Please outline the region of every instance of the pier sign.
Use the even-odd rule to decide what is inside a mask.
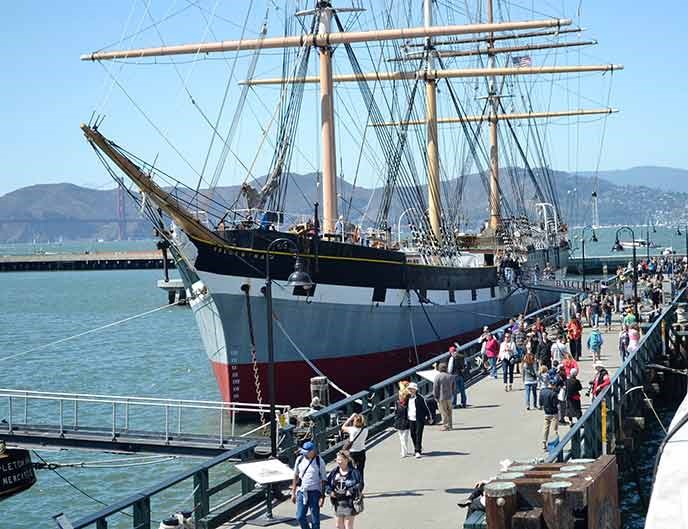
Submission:
[[[36,478],[31,460],[29,451],[20,449],[8,449],[0,454],[0,500],[23,491],[29,488],[36,482]]]

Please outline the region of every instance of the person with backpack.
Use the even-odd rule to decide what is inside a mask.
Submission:
[[[430,416],[430,412],[426,401],[424,397],[418,393],[418,388],[417,384],[412,382],[407,387],[409,394],[407,409],[408,416],[411,435],[415,451],[415,458],[419,460],[422,456],[422,441],[425,423]]]
[[[465,356],[463,352],[455,346],[450,346],[449,351],[450,355],[448,363],[448,373],[454,377],[455,387],[455,391],[452,402],[453,409],[458,406],[459,394],[461,399],[461,408],[466,408],[467,404],[467,399],[465,387],[465,378],[464,374],[466,370]]]
[[[354,529],[354,517],[362,511],[362,492],[363,484],[361,475],[346,451],[337,452],[336,461],[337,465],[327,476],[325,491],[329,496],[335,512],[337,529]]]
[[[320,509],[323,505],[325,498],[323,494],[324,488],[327,478],[325,461],[317,452],[315,444],[311,441],[307,441],[303,445],[294,467],[294,475],[291,487],[291,501],[296,504],[296,517],[301,529],[320,529]],[[312,523],[310,525],[307,516],[310,509]]]
[[[597,325],[592,331],[587,341],[587,346],[588,350],[593,356],[593,361],[598,362],[601,356],[601,349],[604,341],[601,333]]]
[[[360,474],[361,485],[360,486],[362,491],[364,487],[364,472],[366,461],[366,441],[368,434],[368,429],[366,426],[365,419],[361,414],[353,413],[342,426],[342,432],[348,434],[348,439],[344,444],[344,450],[348,452],[355,467]]]

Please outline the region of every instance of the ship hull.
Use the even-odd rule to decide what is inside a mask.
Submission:
[[[494,268],[446,269],[436,267],[417,267],[410,271],[404,264],[388,259],[382,266],[365,258],[345,260],[346,271],[337,259],[328,262],[323,254],[309,262],[310,272],[316,284],[310,295],[286,285],[286,278],[293,264],[291,254],[285,254],[274,261],[277,274],[272,274],[274,356],[276,368],[276,399],[279,404],[300,405],[309,403],[309,378],[323,374],[346,393],[355,393],[445,351],[455,341],[462,342],[476,336],[484,324],[495,326],[527,310],[528,294],[526,290],[497,284]],[[250,247],[216,250],[200,241],[181,243],[185,258],[180,264],[180,272],[189,290],[190,303],[223,399],[234,402],[267,401],[267,316],[263,274],[264,252]],[[556,294],[537,293],[540,306],[558,300]],[[549,262],[550,254],[546,251],[530,258]],[[557,250],[555,264],[560,261]]]

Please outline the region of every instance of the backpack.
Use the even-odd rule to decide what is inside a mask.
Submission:
[[[590,348],[593,349],[598,349],[602,344],[602,338],[600,333],[594,333],[590,335]]]

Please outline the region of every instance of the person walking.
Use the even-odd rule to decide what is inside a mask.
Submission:
[[[593,356],[593,361],[599,361],[601,357],[601,350],[604,340],[602,335],[598,327],[594,327],[591,333],[588,338],[587,342],[587,346],[588,350]]]
[[[593,382],[592,394],[593,398],[597,397],[604,389],[611,384],[611,380],[608,372],[605,367],[603,363],[598,361],[594,365],[596,372]]]
[[[551,354],[552,366],[556,361],[557,365],[562,362],[567,350],[564,340],[563,335],[559,334],[557,337],[556,342],[552,345],[551,350]]]
[[[500,349],[500,345],[497,339],[494,334],[490,334],[489,338],[486,344],[486,356],[489,362],[490,368],[490,376],[495,379],[497,379],[497,361]]]
[[[558,437],[558,404],[557,395],[554,387],[554,383],[551,379],[546,387],[542,391],[540,397],[540,403],[543,409],[544,413],[543,442],[542,441],[543,450],[547,450],[549,438],[550,430],[552,430],[555,436]]]
[[[601,313],[601,304],[600,300],[598,296],[593,296],[591,302],[590,306],[591,322],[591,327],[598,327]]]
[[[631,323],[628,328],[628,343],[627,352],[630,353],[634,352],[639,348],[640,334],[639,327],[637,323]]]
[[[291,501],[296,504],[296,517],[301,529],[320,529],[320,509],[324,503],[324,498],[322,494],[327,477],[325,460],[317,453],[315,444],[311,441],[306,441],[300,450],[300,455],[295,462],[293,478],[291,488]],[[311,515],[311,521],[310,525],[307,516],[309,510]]]
[[[541,365],[538,374],[538,395],[539,397],[537,405],[538,409],[542,409],[542,391],[547,387],[549,382],[548,367],[544,365]]]
[[[525,394],[526,410],[531,410],[530,399],[531,393],[533,398],[533,408],[537,407],[537,390],[538,376],[536,368],[536,363],[535,356],[529,352],[524,355],[522,366],[522,372]]]
[[[394,427],[397,431],[399,437],[401,450],[400,451],[400,457],[404,458],[412,455],[413,451],[410,432],[410,423],[408,417],[408,402],[410,394],[407,388],[409,381],[401,381],[399,384],[399,392],[395,410]]]
[[[348,440],[345,444],[345,449],[349,454],[355,467],[360,474],[361,486],[362,491],[364,487],[364,473],[366,461],[366,442],[369,432],[365,422],[365,418],[361,414],[353,413],[342,426],[342,432],[348,434]]]
[[[442,430],[447,431],[452,430],[453,426],[452,417],[452,402],[455,396],[455,377],[447,372],[448,366],[444,363],[440,363],[438,367],[438,372],[434,379],[433,388],[433,395],[438,404],[442,418],[443,426]]]
[[[558,407],[558,414],[559,424],[566,424],[565,417],[567,396],[566,391],[566,385],[567,377],[565,368],[562,363],[558,368],[555,385],[557,393]]]
[[[537,359],[540,366],[546,366],[549,370],[551,367],[551,356],[552,340],[556,338],[551,335],[545,334],[538,344],[537,355]]]
[[[566,379],[568,379],[572,370],[574,369],[578,370],[578,364],[571,354],[572,353],[566,353],[561,365],[565,368]]]
[[[454,408],[458,407],[459,396],[460,394],[461,401],[460,408],[466,408],[467,404],[467,397],[465,387],[465,379],[464,374],[466,369],[465,356],[463,352],[455,346],[450,346],[449,351],[450,355],[448,363],[448,373],[454,377],[455,387],[455,392],[452,401],[452,405]]]
[[[611,332],[612,326],[612,316],[614,308],[613,300],[612,300],[611,296],[607,295],[604,299],[603,306],[602,306],[604,318],[604,322],[605,328],[607,332]]]
[[[567,326],[567,335],[569,343],[570,352],[573,358],[577,361],[580,359],[581,353],[581,345],[583,328],[578,315],[574,315],[569,322]]]
[[[356,504],[361,501],[363,485],[362,477],[349,456],[346,451],[337,452],[336,461],[337,466],[327,475],[325,490],[329,496],[335,512],[336,524],[336,529],[354,529],[354,519],[357,514]]]
[[[513,385],[514,365],[516,352],[516,348],[509,331],[505,331],[503,340],[500,346],[498,358],[502,363],[504,387],[505,391],[510,391]]]
[[[630,342],[628,330],[627,326],[623,325],[622,324],[618,339],[618,349],[621,362],[622,363],[625,361],[628,354],[628,349]]]
[[[571,370],[570,375],[566,382],[566,394],[567,398],[566,409],[566,416],[571,424],[574,424],[580,418],[582,413],[581,408],[581,402],[580,391],[582,390],[582,386],[577,377],[578,370],[575,368]]]
[[[418,386],[413,382],[408,385],[409,396],[408,403],[408,415],[411,437],[413,442],[415,453],[415,457],[419,460],[422,456],[422,442],[425,423],[430,414],[427,403],[422,395],[418,394]]]

